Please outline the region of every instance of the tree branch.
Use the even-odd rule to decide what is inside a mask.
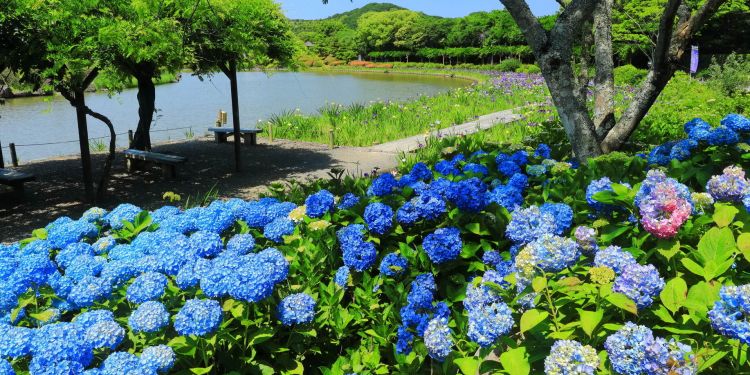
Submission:
[[[611,19],[613,0],[602,0],[598,5],[594,14],[594,57],[596,69],[594,80],[594,105],[593,122],[600,141],[615,124],[614,109],[614,68],[612,44]]]
[[[651,71],[657,73],[663,69],[668,61],[669,51],[673,33],[675,17],[682,1],[683,0],[669,0],[665,8],[665,11],[660,21],[660,25],[658,29],[658,33],[656,45],[654,49],[652,63]]]
[[[113,123],[105,116],[92,110],[86,106],[85,109],[86,114],[102,122],[107,126],[110,133],[109,152],[105,161],[101,174],[97,188],[96,199],[99,203],[103,200],[106,192],[106,188],[109,182],[111,167],[115,158],[116,144],[116,135]]]
[[[675,61],[679,61],[686,50],[687,45],[695,34],[726,0],[707,0],[705,4],[694,14],[685,21],[679,23],[671,42],[670,55]]]

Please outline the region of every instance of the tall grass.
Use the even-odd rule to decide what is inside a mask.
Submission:
[[[334,128],[336,144],[350,146],[369,146],[441,129],[470,121],[481,115],[517,107],[543,100],[546,96],[546,89],[538,85],[515,85],[509,87],[507,83],[500,84],[494,80],[488,80],[484,82],[432,96],[423,95],[410,101],[404,102],[384,100],[345,106],[335,103],[329,103],[320,109],[316,115],[306,115],[298,111],[287,111],[272,116],[263,126],[266,137],[271,125],[274,137],[323,143],[328,142],[328,131]]]

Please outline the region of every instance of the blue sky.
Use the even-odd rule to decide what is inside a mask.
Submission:
[[[377,2],[389,2],[410,9],[423,12],[426,14],[445,17],[461,17],[473,12],[494,10],[503,8],[498,0],[381,0],[377,1],[357,0],[330,0],[326,6],[319,0],[275,0],[280,3],[287,17],[294,19],[320,19],[335,14],[358,8],[368,3]],[[558,8],[557,2],[553,0],[527,0],[534,14],[539,16],[552,14],[556,12]]]

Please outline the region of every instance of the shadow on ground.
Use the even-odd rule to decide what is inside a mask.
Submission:
[[[162,199],[164,192],[171,191],[181,195],[183,200],[189,196],[203,196],[214,186],[221,197],[256,198],[270,183],[282,180],[292,180],[301,181],[307,179],[324,178],[329,170],[335,167],[344,168],[353,174],[386,164],[393,159],[393,155],[364,152],[353,149],[338,149],[330,152],[323,145],[285,141],[276,142],[272,145],[262,143],[250,148],[243,147],[244,170],[235,174],[232,144],[218,144],[203,139],[155,146],[152,151],[187,156],[188,162],[178,168],[178,179],[169,181],[162,177],[160,169],[156,168],[131,173],[126,173],[121,151],[118,151],[106,200],[97,205],[109,210],[121,202],[129,202],[146,209],[154,209],[167,203]],[[79,217],[91,205],[83,201],[82,177],[79,157],[69,157],[29,163],[21,166],[19,170],[35,174],[38,180],[27,184],[25,196],[19,199],[0,186],[0,242],[14,241],[27,237],[33,229],[42,227],[59,216]],[[98,154],[93,157],[94,168],[99,168],[103,163],[104,155]]]

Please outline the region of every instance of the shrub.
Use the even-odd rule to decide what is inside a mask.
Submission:
[[[637,68],[632,65],[624,65],[614,69],[614,75],[616,84],[623,85],[635,86],[640,84],[645,78],[647,74],[647,70]]]
[[[714,56],[710,67],[701,75],[707,78],[710,84],[714,85],[720,88],[728,95],[745,92],[750,92],[750,58],[732,53],[720,64]]]
[[[532,74],[536,74],[541,73],[541,70],[537,65],[533,64],[522,64],[518,69],[517,67],[516,72],[523,73]]]
[[[503,72],[514,72],[522,66],[522,64],[520,60],[511,58],[512,59],[506,59],[500,62],[497,66],[498,70],[502,71]]]

